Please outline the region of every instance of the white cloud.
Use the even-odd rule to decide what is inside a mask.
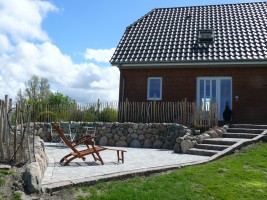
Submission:
[[[9,42],[9,39],[4,35],[0,34],[0,45],[1,43],[0,48],[0,53],[8,52],[12,48]]]
[[[42,29],[41,24],[43,19],[49,11],[57,11],[56,7],[47,1],[39,0],[0,0],[0,83],[0,99],[4,98],[4,95],[7,94],[15,100],[16,95],[19,88],[24,89],[24,83],[34,74],[48,79],[53,91],[58,91],[69,96],[79,102],[95,102],[98,98],[102,101],[109,101],[118,100],[119,70],[114,67],[101,67],[91,63],[75,64],[69,55],[66,55],[61,52],[60,48],[51,43],[50,39],[46,32]],[[108,62],[115,49],[101,50],[87,49],[87,58],[101,62]]]
[[[54,5],[46,1],[42,1],[38,0],[34,1],[28,0],[0,0],[0,33],[10,35],[12,40],[16,42],[26,39],[36,39],[44,41],[48,39],[46,32],[41,29],[41,23],[46,14],[51,11],[55,11],[58,9]]]
[[[87,49],[85,54],[85,58],[89,60],[94,60],[98,62],[109,62],[109,61],[111,58],[115,50],[115,48],[110,48],[112,49],[96,49],[98,50],[92,49]]]

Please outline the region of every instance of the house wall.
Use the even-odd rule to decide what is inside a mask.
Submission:
[[[233,115],[232,117],[233,123],[263,123],[267,124],[267,67],[227,67],[205,68],[179,68],[157,69],[158,68],[150,69],[121,69],[121,86],[122,86],[122,79],[124,79],[124,98],[128,98],[129,101],[147,101],[147,81],[148,77],[162,77],[162,101],[180,101],[186,98],[190,101],[196,101],[196,77],[227,76],[232,77],[232,103]],[[122,98],[122,87],[120,88],[120,101]],[[235,96],[239,97],[238,101],[235,100]]]

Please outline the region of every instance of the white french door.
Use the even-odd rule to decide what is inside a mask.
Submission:
[[[210,102],[212,102],[216,101],[218,104],[218,114],[219,120],[223,120],[223,112],[227,104],[232,111],[232,78],[230,77],[198,77],[197,80],[197,102],[198,106],[202,105],[202,109],[204,109],[204,105],[207,112],[209,109]]]

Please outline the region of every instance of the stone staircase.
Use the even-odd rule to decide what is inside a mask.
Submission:
[[[224,152],[243,147],[246,144],[252,143],[256,140],[257,141],[262,139],[267,132],[267,125],[262,125],[242,124],[233,124],[228,126],[230,127],[227,129],[227,133],[224,133],[222,138],[215,138],[207,139],[203,140],[202,144],[197,144],[195,147],[188,150],[188,154],[198,155],[209,156],[213,156],[219,153]]]

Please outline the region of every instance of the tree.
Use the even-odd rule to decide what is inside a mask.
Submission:
[[[75,104],[75,101],[71,99],[71,98],[66,95],[65,96],[61,93],[59,92],[55,92],[57,93],[51,93],[48,99],[49,106],[50,105],[70,105]]]
[[[17,100],[24,101],[26,100],[31,101],[37,102],[38,101],[47,101],[51,93],[50,86],[48,80],[48,79],[41,77],[41,78],[36,75],[33,75],[25,84],[26,89],[22,93],[21,89],[18,91],[17,96]]]
[[[22,92],[21,87],[17,93],[16,101],[17,100],[18,101],[26,103],[25,102],[27,101],[25,97]]]

